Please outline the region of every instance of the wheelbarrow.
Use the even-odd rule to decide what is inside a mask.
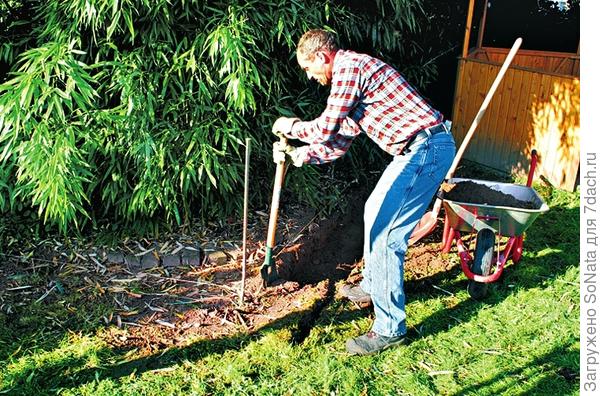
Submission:
[[[453,178],[447,181],[451,185],[466,181],[483,185],[489,188],[511,196],[520,201],[526,202],[534,209],[527,209],[510,206],[498,206],[468,202],[460,202],[449,199],[440,191],[438,195],[443,201],[445,216],[442,246],[442,252],[448,253],[455,241],[460,259],[462,270],[468,279],[468,292],[473,299],[481,299],[486,296],[488,284],[494,282],[499,279],[509,258],[512,258],[513,263],[518,263],[522,255],[523,241],[523,234],[531,225],[540,214],[549,210],[548,206],[531,186],[534,172],[537,162],[537,152],[533,150],[527,185],[522,185],[475,179]],[[476,234],[474,254],[466,246],[461,233]],[[508,237],[503,249],[500,248],[500,240],[504,237]]]

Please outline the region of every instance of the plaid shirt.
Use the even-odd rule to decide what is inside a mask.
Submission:
[[[443,121],[441,113],[429,106],[399,72],[380,60],[367,55],[344,50],[338,50],[334,59],[331,88],[325,111],[314,121],[299,121],[295,123],[289,136],[310,144],[302,149],[306,152],[305,163],[318,164],[333,161],[347,152],[354,138],[364,131],[380,148],[393,155],[400,155],[408,139],[422,129],[436,125]]]

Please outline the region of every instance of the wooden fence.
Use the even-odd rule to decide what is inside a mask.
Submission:
[[[526,174],[529,167],[529,155],[532,149],[537,149],[540,161],[536,174],[544,176],[555,186],[570,190],[575,189],[578,183],[579,161],[579,58],[576,54],[569,54],[532,51],[519,51],[490,104],[465,154],[464,158],[504,172],[521,175]],[[500,68],[508,49],[478,48],[466,58],[460,58],[453,111],[453,130],[457,145],[461,143]]]

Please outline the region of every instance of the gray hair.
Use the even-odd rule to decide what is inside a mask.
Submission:
[[[337,42],[334,34],[330,32],[320,29],[314,29],[306,32],[300,39],[297,46],[297,56],[301,56],[313,61],[316,52],[318,51],[333,52],[338,50]]]

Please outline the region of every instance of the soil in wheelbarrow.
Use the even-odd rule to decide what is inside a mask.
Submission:
[[[538,209],[534,203],[520,200],[511,195],[492,189],[485,185],[469,181],[464,181],[454,184],[445,183],[443,186],[444,194],[444,198],[453,201],[476,204],[486,204],[492,206],[510,207],[524,209]]]

